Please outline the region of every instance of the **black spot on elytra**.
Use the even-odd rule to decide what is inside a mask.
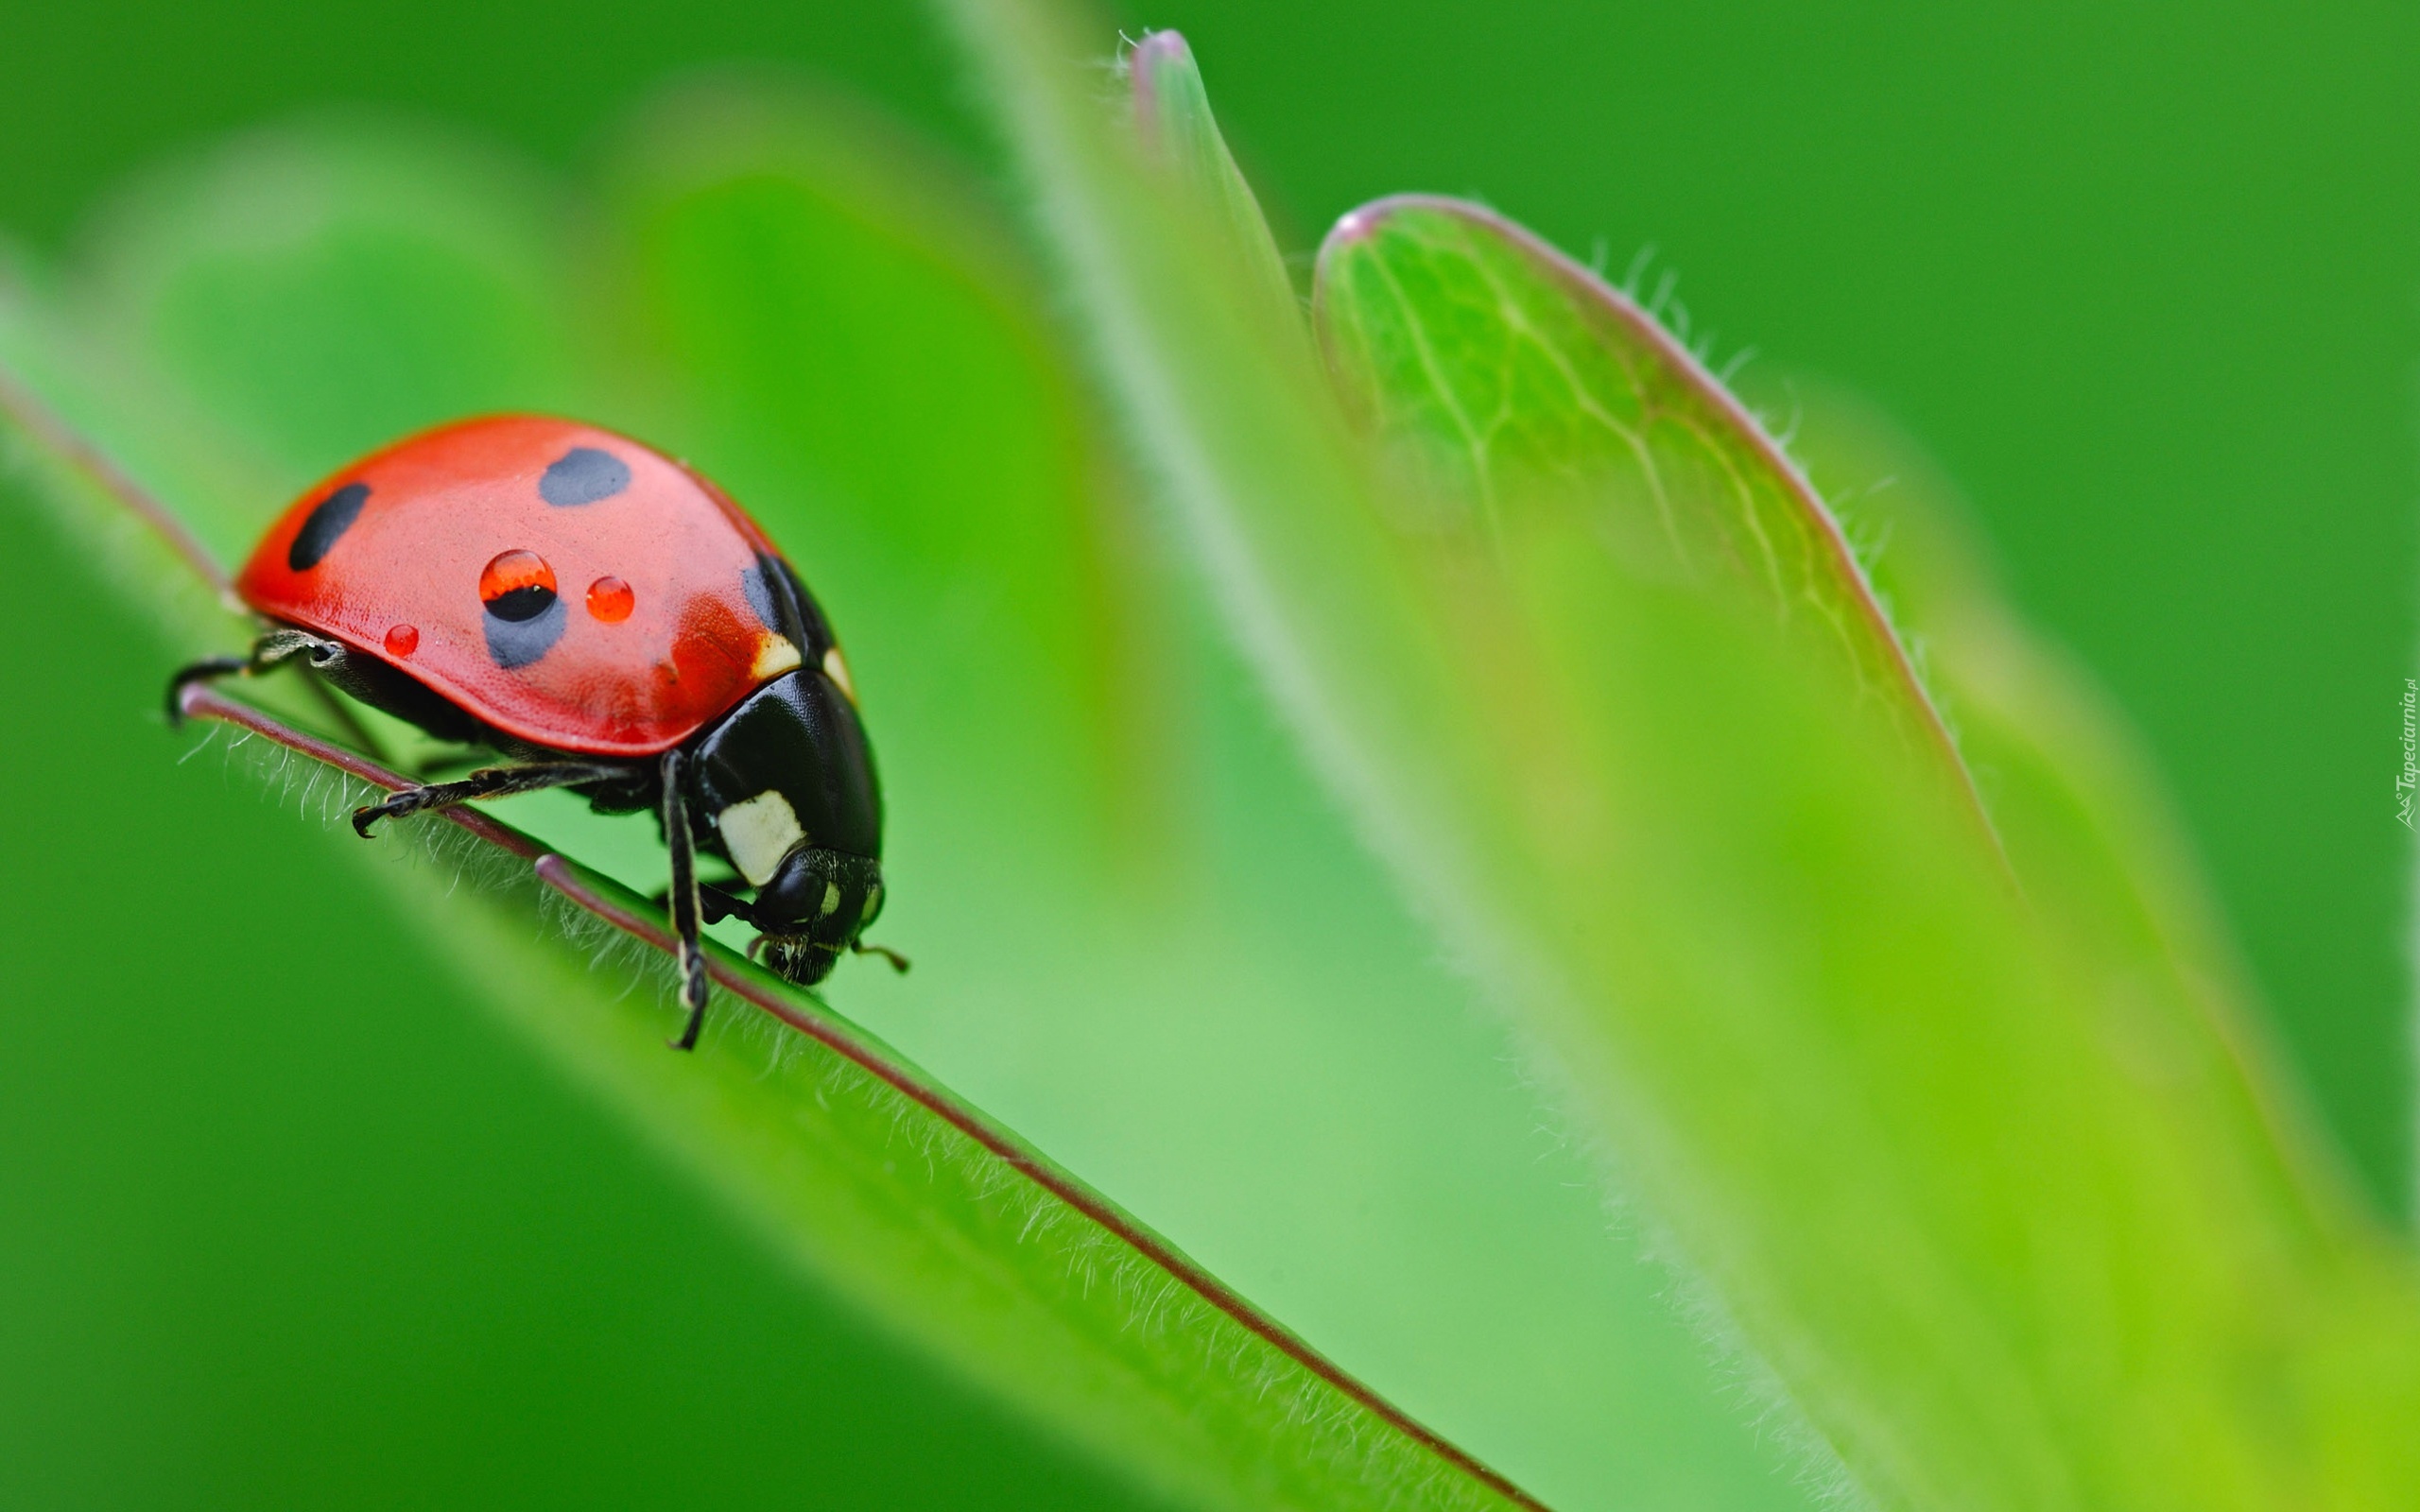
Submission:
[[[609,498],[628,489],[632,476],[627,464],[605,451],[588,447],[575,447],[548,467],[539,481],[540,496],[550,505],[560,507],[580,506]]]
[[[512,590],[487,604],[482,625],[491,659],[500,667],[510,671],[539,661],[559,641],[567,624],[567,610],[553,590],[534,586]]]
[[[291,571],[302,572],[317,566],[357,519],[371,491],[366,484],[354,482],[340,487],[315,506],[289,546],[286,558]]]

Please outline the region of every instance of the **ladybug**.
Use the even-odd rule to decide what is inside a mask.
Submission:
[[[187,683],[290,664],[444,741],[489,748],[507,759],[457,781],[406,788],[352,815],[365,839],[378,821],[510,794],[566,786],[602,813],[656,813],[670,852],[670,899],[686,1020],[675,1048],[694,1047],[708,997],[700,926],[735,917],[760,932],[751,953],[800,986],[822,981],[843,950],[899,957],[859,938],[884,904],[878,782],[846,663],[819,605],[760,528],[715,485],[680,463],[615,432],[559,419],[510,414],[459,421],[415,435],[337,471],[289,507],[262,538],[233,586],[266,626],[248,655],[207,659],[178,671],[168,690],[172,714]],[[699,850],[727,861],[746,888],[702,885],[696,875]]]

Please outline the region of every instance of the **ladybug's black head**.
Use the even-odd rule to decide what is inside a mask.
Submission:
[[[763,935],[757,952],[768,968],[799,986],[812,986],[828,975],[839,953],[851,947],[880,911],[884,895],[879,863],[873,858],[804,846],[791,851],[773,877],[760,888],[752,909],[752,920]]]
[[[881,816],[871,754],[847,692],[823,668],[808,665],[763,685],[698,739],[689,766],[691,812],[700,819],[706,846],[726,858],[756,892],[744,916],[762,934],[758,955],[773,971],[794,983],[812,986],[829,973],[838,954],[852,947],[882,906]]]

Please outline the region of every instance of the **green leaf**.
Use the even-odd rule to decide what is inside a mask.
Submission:
[[[1041,1160],[863,1031],[721,954],[721,978],[815,1027],[815,1038],[751,1028],[728,996],[696,1057],[665,1052],[666,1014],[621,969],[592,969],[586,946],[539,925],[540,893],[526,864],[485,865],[452,847],[399,866],[409,846],[356,847],[365,873],[498,1010],[738,1211],[802,1271],[1034,1424],[1155,1495],[1204,1506],[1492,1505],[1507,1499],[1499,1485],[1261,1316],[1130,1217]],[[12,431],[75,527],[117,551],[127,477],[172,496],[221,551],[247,539],[272,502],[364,443],[464,409],[533,399],[613,416],[645,404],[593,378],[600,343],[573,318],[545,224],[490,170],[370,140],[293,136],[237,150],[130,205],[118,224],[124,246],[69,301],[93,313],[83,340],[26,294],[12,293],[1,329]],[[552,863],[557,887],[592,892],[601,910],[653,915],[610,883]],[[233,643],[233,625],[177,619],[175,649],[191,655]],[[69,446],[82,433],[140,457],[97,476]],[[1044,350],[1027,347],[1024,384],[1064,393]],[[890,294],[906,318],[928,314],[933,288],[913,283]],[[1027,635],[1064,633],[1007,615]],[[466,868],[492,885],[454,888]]]
[[[1779,447],[1703,363],[1636,306],[1512,224],[1467,203],[1413,196],[1375,202],[1345,217],[1322,246],[1313,294],[1318,334],[1333,369],[1401,469],[1403,490],[1431,499],[1443,514],[1434,526],[1494,541],[1516,526],[1504,516],[1514,507],[1571,511],[1638,572],[1733,578],[1782,624],[1812,638],[1852,669],[1858,698],[1872,698],[1956,765],[1958,759],[1835,522]]]
[[[1717,1308],[1861,1489],[1886,1506],[2140,1507],[2393,1506],[2420,1475],[2420,1301],[2410,1257],[2305,1181],[2266,1118],[2273,1071],[2224,1040],[2199,1005],[2111,970],[2086,900],[2022,901],[1878,614],[1859,620],[1854,564],[1818,550],[1828,524],[1770,443],[1619,298],[1483,212],[1443,205],[1346,221],[1356,253],[1403,261],[1353,339],[1385,387],[1362,407],[1418,438],[1376,471],[1348,436],[1290,324],[1223,226],[1232,198],[1162,174],[1098,108],[1076,67],[1082,39],[1039,0],[959,0],[949,6],[992,92],[1113,393],[1265,680],[1371,838],[1548,1056],[1543,1072],[1610,1142],[1629,1188],[1698,1270]],[[1634,399],[1729,409],[1723,425],[1683,412],[1633,469],[1608,445],[1623,381]],[[1506,468],[1490,448],[1500,414],[1519,447]],[[1670,456],[1689,487],[1651,487]]]

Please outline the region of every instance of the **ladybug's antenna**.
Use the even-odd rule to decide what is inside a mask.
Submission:
[[[896,952],[885,947],[859,941],[849,946],[853,954],[877,954],[885,958],[897,972],[904,975],[909,971],[911,964],[908,958]]]

